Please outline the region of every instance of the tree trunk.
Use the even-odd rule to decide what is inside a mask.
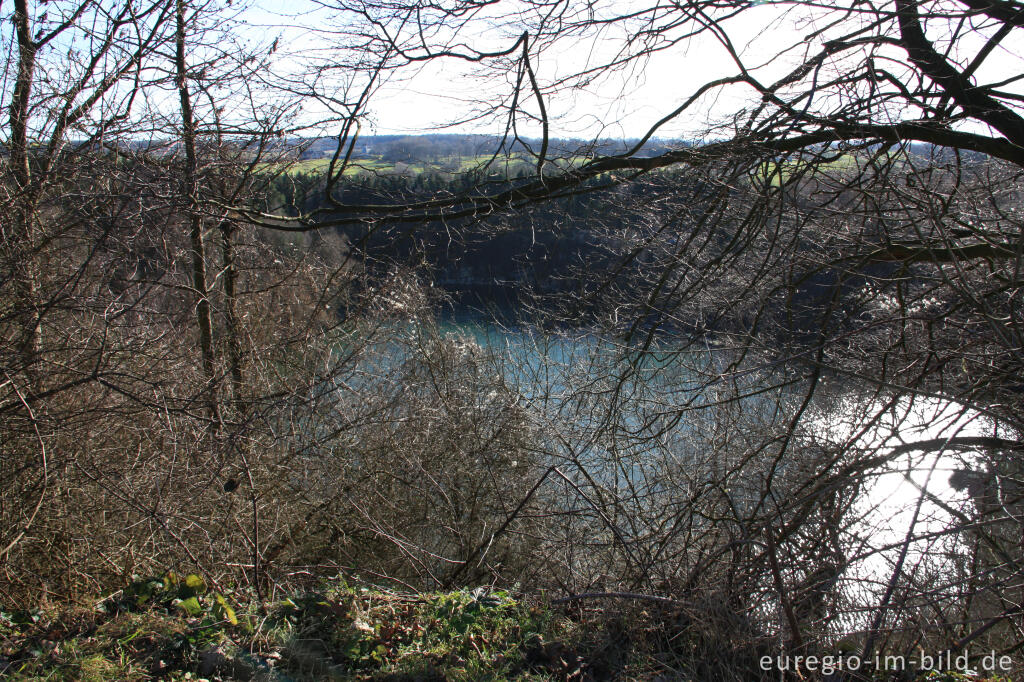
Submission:
[[[10,161],[17,192],[12,219],[13,235],[9,242],[13,250],[16,315],[24,320],[19,348],[24,370],[33,375],[40,347],[40,321],[38,311],[38,279],[34,253],[36,237],[34,227],[35,199],[29,154],[28,135],[29,106],[34,77],[35,61],[37,47],[32,38],[26,0],[15,0],[14,20],[18,47],[17,75],[9,109],[10,135]]]
[[[185,0],[176,0],[176,47],[175,58],[176,74],[182,121],[182,139],[186,155],[185,190],[187,197],[191,247],[193,288],[197,297],[196,314],[199,335],[203,369],[207,382],[207,398],[210,415],[215,430],[219,430],[220,417],[217,400],[214,358],[211,307],[208,294],[205,264],[205,247],[198,195],[199,191],[198,166],[196,147],[196,128],[188,85],[185,55]]]

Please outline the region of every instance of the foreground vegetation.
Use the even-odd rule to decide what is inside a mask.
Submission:
[[[677,616],[673,627],[660,622],[667,608],[624,608],[598,616],[573,606],[561,608],[506,591],[487,588],[420,594],[401,594],[368,587],[351,587],[342,580],[321,584],[320,589],[282,597],[265,609],[252,602],[234,607],[227,603],[239,597],[208,591],[203,581],[193,574],[183,579],[171,575],[138,581],[92,608],[7,612],[0,615],[0,664],[10,679],[85,680],[218,679],[307,680],[530,680],[646,678],[696,663],[683,657],[696,640]]]
[[[580,653],[579,676],[689,677],[718,682],[750,680],[760,654],[829,652],[852,637],[861,658],[969,649],[1011,657],[1010,675],[1024,676],[1024,212],[1024,111],[1017,66],[996,65],[1024,30],[1020,4],[1012,0],[628,3],[554,2],[319,2],[287,19],[281,35],[254,35],[244,3],[179,0],[17,0],[0,4],[0,39],[11,51],[0,86],[0,520],[0,602],[10,614],[7,673],[30,677],[80,674],[85,660],[99,678],[199,673],[202,656],[249,657],[295,675],[571,676],[528,663],[532,634]],[[469,70],[463,89],[436,88],[454,129],[502,130],[484,150],[472,139],[363,139],[384,83],[404,83],[453,59]],[[515,331],[492,343],[444,328],[445,290],[516,285]],[[650,111],[633,87],[661,57],[706,82],[672,84]],[[355,574],[426,597],[373,596],[337,587],[299,596],[337,574]],[[571,601],[560,617],[532,614],[518,593]],[[651,124],[631,145],[601,143],[637,114]],[[102,614],[69,615],[72,604],[121,589]],[[317,172],[295,165],[328,151],[353,162]],[[713,48],[729,67],[722,77],[691,64]],[[800,32],[767,30],[739,53],[751,22]],[[481,639],[444,625],[471,616]],[[660,135],[690,143],[648,147]],[[623,611],[589,611],[607,600]],[[510,593],[472,593],[481,584]]]
[[[93,682],[104,680],[255,680],[283,682],[306,680],[473,681],[494,680],[660,680],[710,676],[727,660],[707,636],[716,624],[692,620],[680,605],[666,602],[622,603],[610,608],[582,607],[578,602],[555,606],[543,600],[487,587],[420,594],[402,594],[370,586],[353,586],[341,578],[319,583],[318,589],[283,595],[267,606],[240,594],[216,592],[197,575],[168,575],[138,580],[92,606],[42,608],[30,611],[0,612],[0,674],[13,681],[50,680]],[[935,671],[918,675],[915,679],[941,682],[1007,679]],[[749,651],[730,663],[746,665],[747,679],[770,679]]]
[[[227,602],[238,597],[208,591],[202,579],[190,574],[184,581],[172,575],[138,581],[91,609],[5,613],[3,627],[5,666],[14,679],[138,680],[158,678],[185,679],[198,676],[249,679],[260,675],[264,679],[498,679],[521,675],[543,679],[569,668],[580,668],[579,661],[549,641],[572,634],[572,627],[549,611],[528,605],[504,591],[479,590],[417,595],[404,595],[332,583],[321,591],[283,597],[266,609],[233,607]]]

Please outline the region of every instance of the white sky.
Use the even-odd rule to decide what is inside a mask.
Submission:
[[[587,87],[546,100],[554,137],[635,137],[644,134],[648,128],[706,82],[739,72],[723,47],[708,33],[676,44],[621,71],[597,79]],[[480,72],[480,66],[453,59],[432,62],[395,79],[377,94],[370,110],[378,133],[418,133],[464,118],[471,109],[466,102],[494,100],[511,92],[508,73]],[[836,18],[836,14],[795,2],[774,2],[749,7],[723,24],[746,65],[764,82],[774,81],[815,47],[803,44],[803,36]],[[630,35],[628,29],[611,26],[598,35],[563,39],[532,63],[542,87],[568,74],[609,59]],[[710,123],[733,114],[749,101],[752,91],[744,86],[733,86],[703,100],[699,106],[659,132],[662,137],[695,136],[708,129]],[[495,28],[486,16],[471,26],[479,33],[461,33],[459,40],[480,51],[493,51],[510,47],[524,26],[517,24],[509,28]],[[998,80],[1024,72],[1024,63],[1012,37],[995,50],[977,75],[983,81]],[[314,0],[305,0],[305,9],[293,2],[287,5],[297,22],[325,26],[339,15],[326,10],[312,11]],[[592,10],[598,17],[651,6],[637,0],[592,0]],[[292,42],[307,54],[320,50],[328,39],[304,30]],[[933,19],[926,29],[940,51],[949,25]],[[881,64],[898,76],[906,57],[901,49],[891,48],[895,61]],[[501,121],[464,127],[464,132],[501,132]],[[268,25],[280,20],[271,14],[285,0],[262,0]],[[962,40],[958,47],[971,56],[982,46],[983,35],[974,40]],[[492,14],[523,7],[515,0],[503,0],[487,10]],[[538,136],[541,128],[537,124],[520,131],[525,135]],[[859,18],[855,17],[842,25],[843,33]],[[663,16],[678,19],[679,12],[666,11]],[[528,102],[526,109],[536,114],[535,102]],[[664,35],[677,35],[681,29],[675,28]],[[786,50],[785,59],[774,57]],[[475,68],[477,78],[467,76]],[[563,6],[578,8],[582,3]]]
[[[674,45],[621,71],[604,75],[583,87],[544,99],[551,119],[550,137],[617,138],[639,136],[708,80],[737,74],[737,69],[720,44],[707,34]],[[499,60],[471,65],[456,59],[443,59],[395,75],[372,97],[362,134],[415,134],[440,130],[465,133],[501,133],[505,121],[492,118],[452,128],[442,127],[465,118],[480,107],[509,96],[511,72],[498,70]],[[359,55],[355,51],[346,53],[333,44],[339,37],[329,29],[346,26],[339,12],[323,6],[343,0],[252,0],[246,8],[241,0],[211,0],[246,24],[238,37],[265,53],[276,38],[276,68],[280,74],[295,74],[310,62],[333,69],[323,72],[336,83],[359,82],[356,72],[341,65],[341,60]],[[733,44],[762,81],[771,82],[806,51],[801,38],[823,19],[824,12],[796,2],[777,1],[749,7],[725,24]],[[542,88],[564,76],[608,59],[632,33],[612,27],[599,36],[565,38],[532,61]],[[748,104],[752,91],[744,86],[733,86],[705,99],[656,134],[661,138],[698,137]],[[481,11],[490,12],[459,37],[460,41],[484,52],[511,47],[523,26],[499,27],[496,13],[521,9],[525,0],[501,0]],[[991,57],[977,75],[983,80],[992,81],[1024,73],[1024,61],[1012,35]],[[650,6],[638,0],[589,0],[590,4],[565,1],[564,8],[592,7],[599,16]],[[315,121],[327,110],[324,105],[298,95],[280,95],[280,100],[302,101],[307,113],[298,120]],[[539,138],[540,126],[520,115],[520,135]],[[36,20],[57,3],[52,2],[32,4]],[[11,23],[4,20],[0,32],[4,45],[10,47]],[[929,35],[940,39],[944,28],[934,23],[928,26]],[[337,133],[337,122],[307,134]],[[770,58],[788,47],[789,64]],[[536,100],[529,99],[523,107],[528,114],[537,114]],[[663,24],[673,11],[671,4],[656,5],[665,8]],[[906,61],[905,54],[893,47],[898,60]],[[976,41],[968,47],[972,53],[982,44]],[[10,13],[10,3],[3,4],[4,16]]]
[[[737,73],[736,68],[722,47],[707,35],[674,47],[627,70],[609,76],[589,89],[545,101],[552,119],[551,137],[594,137],[613,138],[638,136],[708,80]],[[470,74],[472,67],[459,59],[437,60],[393,79],[375,95],[369,111],[375,134],[425,133],[465,117],[471,109],[470,101],[502,96],[511,90],[505,79],[475,80]],[[325,39],[306,29],[286,28],[286,23],[326,26],[332,15],[308,1],[265,0],[246,14],[251,26],[258,29],[260,37],[282,34],[282,42],[295,57],[324,56]],[[729,23],[734,44],[754,60],[784,42],[788,45],[800,42],[800,35],[781,14],[779,8],[766,5],[751,8]],[[542,84],[609,55],[618,43],[614,37],[596,41],[565,42],[532,65]],[[744,98],[738,93],[710,101],[679,122],[658,132],[660,137],[689,136],[706,129],[712,115],[735,111]],[[462,40],[483,51],[511,47],[516,38],[464,35]],[[492,120],[486,124],[471,124],[448,132],[502,132],[502,123]],[[540,136],[540,125],[526,126],[519,132],[530,137]],[[532,101],[527,108],[537,111]]]

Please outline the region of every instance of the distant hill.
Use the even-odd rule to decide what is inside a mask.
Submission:
[[[512,141],[489,135],[428,134],[424,135],[379,135],[358,137],[352,155],[359,159],[374,158],[392,162],[430,162],[449,157],[468,157],[495,154],[537,153],[542,141],[533,137]],[[601,156],[620,154],[636,146],[639,139],[589,141],[579,139],[555,139],[549,141],[548,154],[553,157],[586,155]],[[311,139],[297,138],[290,141],[302,148],[301,159],[317,159],[332,156],[337,148],[337,137],[320,137]],[[643,145],[637,156],[653,156],[674,148],[691,145],[690,141],[653,139]]]

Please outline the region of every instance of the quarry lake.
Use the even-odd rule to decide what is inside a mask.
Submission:
[[[937,397],[897,398],[836,377],[822,377],[798,427],[778,418],[805,397],[805,387],[769,370],[730,375],[730,351],[709,345],[702,351],[675,352],[667,335],[643,352],[597,335],[578,332],[546,334],[526,326],[500,325],[473,314],[443,318],[435,333],[460,361],[498,376],[534,428],[532,445],[541,463],[572,470],[609,500],[628,500],[628,505],[660,520],[657,508],[667,510],[698,497],[700,486],[727,478],[723,493],[737,516],[753,517],[774,503],[762,493],[767,477],[782,480],[816,466],[832,488],[848,486],[842,515],[832,519],[837,540],[842,546],[840,583],[847,598],[863,605],[881,600],[893,574],[953,576],[946,557],[963,552],[962,521],[973,503],[967,488],[949,483],[956,472],[985,470],[982,454],[967,448],[914,450],[909,443],[999,435],[990,418]],[[788,436],[800,444],[778,461],[756,450]],[[613,529],[622,542],[641,545],[650,528],[638,525]],[[842,627],[851,631],[867,625],[862,614],[851,613]],[[779,494],[821,496],[820,488]],[[845,466],[848,474],[831,476]],[[810,462],[800,460],[814,451]]]

